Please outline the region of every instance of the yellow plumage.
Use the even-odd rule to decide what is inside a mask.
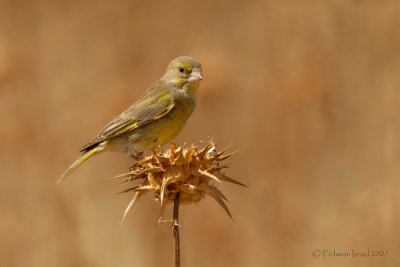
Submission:
[[[62,180],[76,169],[83,163],[92,156],[96,153],[100,152],[103,149],[100,147],[95,147],[85,152],[69,167],[59,179],[58,182],[62,181]]]

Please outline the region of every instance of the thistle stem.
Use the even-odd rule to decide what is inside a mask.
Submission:
[[[174,267],[180,267],[180,247],[179,228],[178,220],[179,218],[179,213],[180,197],[180,193],[179,190],[176,194],[174,201],[173,214],[173,232],[174,252],[173,256],[174,260]]]

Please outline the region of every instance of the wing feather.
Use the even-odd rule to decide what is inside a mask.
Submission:
[[[84,146],[80,151],[84,152],[89,150],[105,140],[117,137],[133,131],[138,128],[151,123],[156,120],[162,118],[170,112],[174,106],[173,94],[164,86],[158,82],[151,87],[146,91],[145,96],[133,104],[125,111],[116,117],[100,132],[96,138]]]

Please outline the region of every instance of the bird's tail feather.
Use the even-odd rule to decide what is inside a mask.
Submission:
[[[61,176],[57,181],[57,182],[61,182],[70,174],[75,170],[83,163],[92,156],[103,150],[104,148],[100,146],[96,146],[98,147],[93,147],[93,148],[83,153],[80,158],[77,159]]]

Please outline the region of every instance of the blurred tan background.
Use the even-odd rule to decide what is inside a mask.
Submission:
[[[0,266],[172,266],[171,230],[166,224],[157,228],[158,206],[148,197],[140,200],[122,225],[120,219],[132,195],[114,195],[124,187],[105,178],[125,172],[133,161],[117,153],[104,154],[90,160],[61,185],[54,182],[79,154],[79,148],[92,138],[116,115],[137,99],[150,84],[161,76],[168,62],[178,55],[190,55],[202,62],[205,78],[198,93],[198,107],[179,138],[177,142],[206,140],[211,135],[221,147],[230,143],[241,151],[230,160],[229,175],[246,183],[249,190],[228,184],[221,187],[231,202],[229,206],[237,223],[233,223],[217,204],[208,199],[194,206],[186,206],[181,209],[182,266],[400,266],[399,212],[400,168],[399,120],[400,112],[400,3],[396,1],[211,1],[166,1],[155,3],[148,1],[26,1],[0,0],[0,210]],[[387,257],[346,257],[334,256],[314,258],[311,252],[316,249],[341,252],[375,250],[388,250]]]

